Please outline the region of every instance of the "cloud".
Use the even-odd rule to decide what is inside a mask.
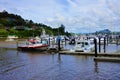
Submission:
[[[4,10],[4,9],[8,10],[11,13],[19,14],[20,15],[24,18],[26,19],[30,19],[34,21],[34,22],[43,23],[49,25],[53,27],[58,27],[61,25],[59,24],[64,24],[66,28],[67,31],[80,33],[81,32],[94,32],[98,30],[105,29],[107,28],[113,30],[117,30],[117,32],[120,28],[119,23],[120,25],[120,9],[119,4],[120,6],[120,1],[118,0],[46,0],[30,0],[32,1],[26,0],[18,0],[20,1],[14,0],[11,1],[7,0],[1,0],[0,3],[0,11]],[[114,28],[111,28],[112,27]]]

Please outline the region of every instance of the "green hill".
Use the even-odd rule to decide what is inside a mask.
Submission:
[[[24,36],[30,36],[34,33],[36,35],[40,35],[42,31],[43,27],[44,28],[47,34],[50,35],[58,35],[58,30],[59,28],[59,33],[60,35],[64,35],[65,33],[65,27],[62,23],[60,27],[59,25],[58,28],[53,28],[47,25],[40,23],[35,23],[31,20],[27,20],[23,19],[20,15],[15,14],[11,14],[4,10],[3,12],[0,12],[0,35],[2,35],[7,34],[4,36],[7,36],[9,34],[14,34],[20,36],[22,35],[24,38]],[[27,34],[25,35],[22,34]],[[68,32],[67,33],[68,35]]]

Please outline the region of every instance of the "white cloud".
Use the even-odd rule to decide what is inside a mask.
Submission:
[[[85,31],[90,32],[94,32],[94,31],[103,29],[107,28],[112,30],[114,29],[111,29],[111,26],[113,26],[115,27],[114,30],[119,30],[120,28],[120,21],[119,23],[120,17],[120,9],[119,4],[120,6],[120,1],[118,0],[66,0],[65,4],[64,2],[65,0],[30,0],[32,1],[26,0],[18,0],[20,1],[14,0],[11,1],[7,0],[1,0],[0,3],[0,11],[2,11],[4,9],[8,10],[11,13],[19,14],[20,15],[24,18],[26,19],[30,19],[34,21],[34,22],[43,23],[47,24],[53,27],[59,27],[61,23],[65,25],[67,30],[73,32],[78,32],[78,33],[82,31],[85,32]]]

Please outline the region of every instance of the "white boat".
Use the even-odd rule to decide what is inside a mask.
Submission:
[[[9,38],[4,41],[14,41],[14,39],[10,38]]]
[[[12,35],[8,35],[7,39],[4,41],[13,41],[19,37]]]
[[[80,40],[78,41],[77,41],[75,46],[74,49],[75,52],[90,52],[94,51],[94,46],[93,42],[92,42],[89,40]]]
[[[17,39],[18,37],[14,35],[9,35],[7,38]]]

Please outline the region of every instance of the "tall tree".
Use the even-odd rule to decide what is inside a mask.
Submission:
[[[61,26],[59,28],[59,33],[60,35],[64,35],[65,33],[65,27],[62,23]]]

